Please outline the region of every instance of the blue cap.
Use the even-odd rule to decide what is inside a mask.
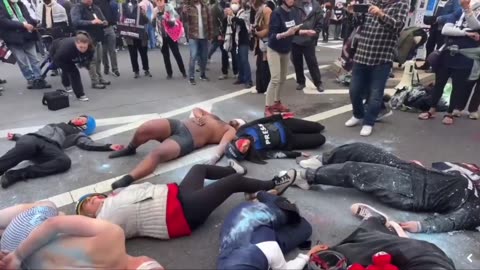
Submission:
[[[89,136],[95,132],[96,126],[96,121],[94,117],[90,116],[85,116],[87,119],[86,128],[83,132],[85,133],[85,135]]]

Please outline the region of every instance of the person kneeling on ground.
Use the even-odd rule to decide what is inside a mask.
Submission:
[[[114,158],[131,155],[135,155],[137,148],[151,140],[159,141],[161,144],[155,149],[131,172],[112,184],[112,190],[122,187],[125,187],[138,180],[154,172],[156,166],[160,163],[169,161],[186,155],[192,152],[196,149],[203,147],[209,144],[219,144],[215,155],[207,162],[213,166],[223,155],[226,146],[235,136],[235,128],[223,121],[217,116],[198,108],[192,109],[193,117],[182,121],[174,119],[157,119],[148,121],[140,126],[136,131],[129,145],[124,149],[110,155],[110,158]]]
[[[391,256],[390,269],[401,269],[418,270],[431,269],[452,270],[456,269],[451,259],[437,246],[429,242],[408,238],[406,234],[398,224],[392,221],[388,221],[388,217],[377,212],[369,206],[365,205],[367,208],[363,209],[364,215],[360,216],[364,219],[360,226],[346,238],[337,245],[333,247],[324,246],[324,250],[312,255],[307,269],[348,269],[339,267],[337,263],[344,266],[351,265],[349,269],[378,269],[382,269],[379,265],[387,262],[385,261],[379,261],[381,255],[384,259]],[[354,204],[352,210],[358,211],[358,205]],[[321,268],[319,263],[324,265]],[[338,268],[328,268],[336,266]],[[374,266],[366,267],[373,264]]]
[[[317,169],[310,168],[305,171],[300,172],[301,177],[297,178],[296,184],[303,189],[308,189],[310,184],[317,184],[351,188],[371,194],[387,205],[406,211],[441,213],[420,221],[412,221],[401,223],[402,228],[410,232],[417,232],[436,233],[467,229],[472,230],[480,225],[480,199],[478,194],[480,183],[480,168],[472,164],[460,164],[445,162],[433,163],[434,169],[428,169],[416,163],[402,160],[394,155],[372,145],[361,143],[353,143],[338,147],[327,153],[324,153],[322,163],[318,160],[314,162],[301,162],[301,166],[311,165]]]
[[[118,225],[124,229],[127,238],[138,237],[150,237],[162,239],[176,238],[190,235],[192,231],[199,227],[217,207],[233,194],[239,192],[254,193],[258,191],[275,189],[281,195],[295,180],[297,171],[291,170],[282,176],[276,176],[270,181],[263,181],[242,176],[244,170],[237,171],[231,167],[222,167],[211,165],[195,165],[190,170],[179,185],[175,183],[165,184],[154,184],[147,182],[126,187],[108,197],[102,194],[88,194],[83,196],[77,204],[76,209],[77,214],[85,215],[91,217],[108,221]],[[204,187],[205,178],[216,181]]]
[[[51,175],[67,171],[71,165],[71,160],[62,150],[75,145],[82,149],[89,151],[116,151],[124,148],[123,146],[115,144],[107,144],[95,143],[89,136],[95,131],[96,123],[94,117],[83,115],[73,119],[66,123],[49,124],[35,132],[24,135],[8,133],[8,139],[16,142],[16,146],[0,157],[0,175],[3,175],[0,180],[2,188],[6,188],[19,181]],[[13,170],[9,170],[25,160],[30,160],[37,163],[21,169]]]
[[[134,269],[163,270],[163,267],[156,261],[146,256],[136,257],[130,256],[126,252],[124,231],[118,226],[108,222],[75,215],[71,216],[62,216],[52,217],[45,221],[34,230],[30,234],[15,250],[7,254],[0,252],[0,269],[77,269],[81,268],[92,269]]]
[[[295,158],[301,156],[301,152],[290,151],[296,149],[311,149],[319,147],[325,143],[325,138],[321,133],[325,128],[319,123],[277,115],[268,117],[263,118],[241,125],[245,121],[241,120],[233,120],[230,124],[238,129],[236,135],[236,139],[229,143],[226,150],[226,156],[236,160],[241,160],[245,159],[260,164],[265,164],[264,159],[281,158]]]
[[[90,100],[86,97],[81,79],[80,73],[76,65],[80,67],[89,68],[90,63],[93,59],[94,51],[92,40],[86,32],[80,31],[82,32],[77,32],[76,36],[63,39],[58,39],[53,42],[50,51],[50,56],[55,66],[62,70],[61,79],[62,77],[62,84],[67,92],[72,92],[72,89],[79,101],[86,101]]]
[[[283,254],[291,251],[304,242],[311,236],[312,228],[309,222],[299,215],[297,207],[286,199],[262,191],[257,194],[258,202],[248,202],[242,203],[232,210],[226,218],[222,227],[220,238],[220,254],[217,261],[217,269],[256,269],[260,270],[293,269],[303,269],[309,258],[319,247],[315,247],[306,255],[301,253],[294,259],[287,262]]]

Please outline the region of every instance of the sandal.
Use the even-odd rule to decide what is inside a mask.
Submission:
[[[418,117],[418,119],[423,120],[427,120],[435,118],[435,115],[428,111],[427,112],[421,113]]]
[[[453,125],[454,121],[453,116],[448,114],[446,115],[444,115],[442,122],[445,125]]]

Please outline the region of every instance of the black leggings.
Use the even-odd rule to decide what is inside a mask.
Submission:
[[[317,122],[308,121],[300,119],[291,118],[283,121],[283,123],[290,132],[290,142],[293,149],[299,149],[297,150],[306,149],[310,149],[318,147],[325,143],[325,137],[320,133],[324,130],[324,126]]]
[[[471,86],[471,85],[467,80],[470,74],[470,69],[454,69],[446,67],[440,67],[435,73],[435,84],[433,92],[431,99],[430,107],[435,109],[442,96],[444,88],[449,78],[452,78],[452,90],[450,99],[450,103],[447,112],[450,115],[456,107],[458,107],[458,103],[462,102],[461,100],[464,95],[464,91],[467,91],[466,87]]]
[[[479,111],[478,110],[480,105],[480,79],[476,80],[478,81],[472,81],[468,82],[466,88],[462,92],[462,96],[456,106],[456,109],[460,110],[464,110],[470,98],[470,103],[469,102],[468,110],[470,113]],[[474,91],[473,95],[472,96],[472,91]]]
[[[252,193],[263,190],[268,190],[273,189],[275,185],[273,181],[266,181],[248,178],[236,173],[234,169],[230,167],[223,167],[211,165],[194,165],[183,179],[179,186],[179,199],[182,204],[185,217],[189,225],[191,230],[195,229],[205,221],[211,213],[231,195],[238,192],[243,192]],[[204,179],[219,180],[209,185],[204,187]]]

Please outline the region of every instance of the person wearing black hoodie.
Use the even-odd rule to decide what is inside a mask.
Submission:
[[[117,1],[115,0],[94,0],[94,4],[98,6],[102,12],[108,24],[104,29],[104,38],[102,42],[102,54],[104,70],[104,74],[107,75],[110,73],[110,63],[111,67],[112,73],[115,77],[119,77],[120,74],[118,69],[116,49],[116,38],[115,27],[119,18],[118,17],[118,11],[116,11],[112,8],[111,1]]]
[[[324,88],[322,84],[320,71],[315,52],[319,35],[322,30],[323,19],[323,13],[317,1],[313,0],[298,0],[294,10],[298,13],[297,20],[298,20],[297,24],[303,23],[301,29],[310,29],[316,32],[316,36],[295,36],[293,40],[291,59],[295,69],[297,84],[297,90],[304,90],[306,81],[304,71],[303,58],[305,58],[306,63],[314,84],[319,92],[323,92]]]
[[[96,121],[92,116],[82,115],[67,122],[48,124],[35,132],[24,135],[9,133],[7,138],[12,141],[16,141],[16,146],[0,157],[0,175],[3,175],[0,180],[2,188],[6,188],[19,181],[51,175],[67,171],[71,165],[71,160],[64,152],[65,149],[75,145],[82,149],[89,151],[115,151],[123,149],[122,145],[95,143],[89,136],[94,133],[96,126]],[[15,170],[10,170],[21,162],[26,160],[32,160],[36,164]]]
[[[94,52],[92,41],[86,32],[80,33],[79,33],[74,37],[54,40],[50,49],[50,56],[53,61],[54,65],[62,70],[61,79],[62,77],[62,84],[68,92],[73,91],[78,99],[81,101],[87,101],[89,100],[85,95],[81,79],[80,72],[76,66],[88,68],[93,58]]]
[[[312,149],[320,146],[325,143],[325,137],[320,133],[324,130],[324,126],[319,123],[298,119],[286,117],[279,115],[263,118],[247,123],[240,119],[232,120],[229,124],[237,129],[236,138],[227,145],[225,152],[226,156],[239,161],[245,159],[258,164],[265,164],[264,159],[283,158],[295,158],[300,156],[304,153],[293,151],[295,149]]]

